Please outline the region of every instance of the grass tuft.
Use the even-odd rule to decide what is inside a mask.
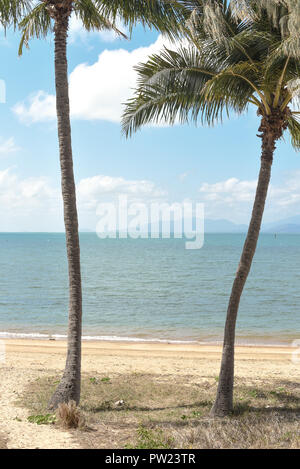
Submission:
[[[174,439],[170,436],[165,435],[162,429],[150,429],[142,425],[137,429],[137,441],[135,445],[126,445],[126,449],[167,449],[172,448],[174,443]]]
[[[58,423],[59,423],[65,428],[71,429],[72,428],[83,428],[85,425],[85,421],[81,415],[80,410],[77,406],[75,401],[70,401],[67,403],[63,403],[59,404],[56,414]]]

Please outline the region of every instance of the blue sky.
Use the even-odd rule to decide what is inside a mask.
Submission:
[[[120,40],[107,33],[84,33],[78,23],[72,19],[68,52],[69,62],[74,167],[77,185],[80,227],[94,229],[97,221],[96,210],[97,204],[123,194],[148,203],[155,199],[172,203],[185,200],[204,202],[206,218],[226,218],[237,223],[248,223],[259,168],[260,140],[256,136],[259,120],[251,107],[247,116],[234,117],[213,128],[175,125],[174,127],[158,126],[146,127],[127,141],[121,134],[119,121],[123,102],[131,95],[135,80],[134,64],[146,58],[149,53],[157,52],[166,41],[157,33],[135,28],[130,41]],[[33,41],[20,59],[17,55],[19,36],[10,31],[5,39],[2,31],[0,40],[1,64],[0,79],[5,80],[7,92],[5,103],[0,104],[1,129],[0,134],[0,231],[58,231],[63,229],[60,193],[60,178],[54,100],[53,42],[50,36],[46,41]],[[300,190],[300,175],[299,154],[293,150],[288,140],[279,144],[275,155],[271,187],[264,221],[273,221],[299,214]]]

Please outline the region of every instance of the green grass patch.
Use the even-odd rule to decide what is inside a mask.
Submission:
[[[43,425],[54,424],[56,420],[56,418],[54,414],[48,414],[42,415],[32,415],[27,418],[27,419],[30,423],[34,423],[38,425]]]

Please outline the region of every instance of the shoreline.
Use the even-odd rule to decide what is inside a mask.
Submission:
[[[215,339],[211,338],[206,340],[184,339],[175,339],[143,337],[137,337],[109,335],[82,335],[82,342],[102,342],[121,343],[170,344],[208,346],[222,346],[223,342],[223,339]],[[236,346],[243,347],[282,347],[291,348],[299,346],[292,343],[300,336],[300,334],[293,334],[293,337],[287,339],[286,335],[281,338],[272,338],[269,336],[263,336],[253,341],[252,335],[248,338],[236,336]],[[42,333],[32,332],[18,332],[0,331],[0,340],[32,340],[34,341],[39,340],[48,342],[49,341],[67,341],[67,335],[61,334]]]
[[[201,353],[206,352],[222,354],[222,344],[210,343],[177,343],[153,341],[149,342],[141,341],[103,340],[83,340],[82,345],[83,352],[94,352],[106,350],[119,351],[119,350],[146,351],[184,352]],[[46,351],[52,350],[53,352],[60,351],[67,348],[67,341],[64,339],[18,338],[2,338],[3,344],[11,350],[9,351],[14,351],[20,348],[27,349],[33,351],[38,348],[42,348]],[[291,354],[299,348],[299,346],[286,345],[252,344],[235,344],[237,354],[244,354],[250,351],[255,355],[260,353],[275,354]]]

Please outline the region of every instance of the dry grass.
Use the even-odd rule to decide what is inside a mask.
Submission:
[[[216,391],[216,378],[208,377],[196,380],[195,376],[181,377],[139,374],[119,375],[107,376],[102,375],[84,376],[82,384],[81,413],[88,424],[84,430],[72,430],[84,448],[193,448],[300,448],[300,384],[287,381],[272,380],[260,382],[256,380],[252,382],[236,379],[235,394],[235,412],[229,417],[218,419],[210,418],[209,413]],[[55,378],[49,377],[30,384],[22,399],[22,405],[39,414],[45,412],[48,400],[57,382]]]
[[[57,422],[63,427],[68,429],[77,428],[84,428],[85,424],[84,418],[81,415],[80,409],[77,406],[75,401],[71,401],[67,403],[63,403],[59,404],[56,414]]]

